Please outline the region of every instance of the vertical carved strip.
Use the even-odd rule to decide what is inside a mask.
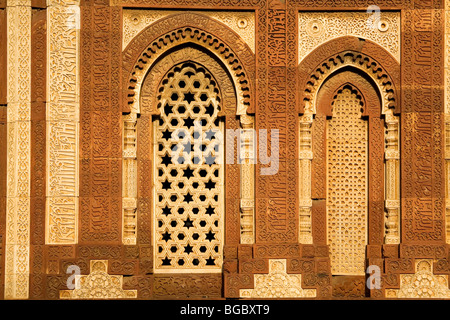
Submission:
[[[370,191],[368,195],[368,244],[381,245],[383,242],[385,230],[385,179],[384,157],[385,149],[385,127],[384,120],[377,116],[369,116],[368,126],[369,130],[369,146],[368,169],[368,182]]]
[[[47,37],[48,49],[47,130],[47,170],[46,231],[46,244],[72,244],[78,242],[78,171],[79,99],[79,68],[78,64],[79,46],[79,27],[80,13],[78,0],[49,0],[47,9],[48,31]]]
[[[402,21],[405,27],[403,31],[402,70],[402,124],[408,125],[410,129],[402,131],[402,199],[402,242],[411,242],[422,241],[439,242],[444,241],[444,220],[443,187],[443,142],[441,136],[441,130],[442,99],[441,86],[443,82],[443,45],[435,45],[443,41],[442,32],[442,10],[436,10],[443,6],[441,0],[426,0],[414,2],[414,10],[404,10]]]
[[[123,136],[124,141],[123,150],[123,214],[122,229],[122,243],[128,245],[136,244],[137,234],[137,133],[136,129],[137,123],[137,115],[132,113],[124,117]]]
[[[312,233],[311,210],[312,205],[311,190],[311,164],[313,156],[312,149],[312,124],[313,120],[311,114],[301,116],[299,126],[300,130],[299,149],[299,195],[300,200],[299,203],[299,242],[303,244],[312,244]]]
[[[445,114],[445,170],[446,200],[445,219],[446,241],[447,244],[450,244],[450,74],[449,70],[450,66],[450,0],[445,0],[445,56],[446,58],[444,62],[445,68]]]
[[[4,247],[5,237],[6,197],[6,182],[7,146],[7,110],[6,106],[7,100],[6,94],[7,90],[7,86],[0,86],[0,164],[0,170],[2,173],[0,176],[0,233],[2,236],[0,239],[0,244],[1,248],[0,255],[0,299],[4,299],[4,275],[5,271],[4,267],[5,263]],[[0,83],[7,83],[7,17],[5,9],[0,9]]]
[[[400,169],[399,164],[400,160],[399,143],[399,119],[392,114],[392,109],[386,116],[387,134],[386,133],[385,165],[386,179],[385,181],[386,189],[385,193],[386,197],[385,205],[387,213],[385,223],[385,243],[390,244],[400,244]]]
[[[31,43],[32,47],[31,56],[33,57],[31,63],[31,81],[32,85],[31,92],[31,172],[30,180],[31,180],[30,192],[31,196],[30,203],[30,241],[31,245],[30,252],[30,292],[29,297],[32,299],[43,299],[45,288],[44,290],[43,255],[43,246],[45,243],[45,191],[46,170],[45,166],[46,162],[46,126],[45,115],[46,109],[45,105],[46,97],[46,56],[47,50],[46,45],[47,41],[46,34],[46,11],[39,9],[33,9],[32,16],[32,36]]]
[[[7,83],[7,30],[6,9],[0,9],[0,83]],[[6,105],[7,101],[7,86],[3,84],[0,88],[0,105]]]
[[[254,207],[254,177],[255,173],[254,168],[256,154],[255,147],[256,135],[254,129],[254,121],[253,117],[245,115],[240,116],[242,131],[240,136],[241,166],[241,198],[240,202],[241,212],[241,237],[240,242],[243,244],[253,244],[255,240]]]
[[[446,113],[445,116],[445,163],[446,195],[446,203],[445,220],[446,240],[447,244],[450,244],[450,114]],[[448,88],[446,88],[446,94],[448,94]]]
[[[312,127],[312,144],[313,157],[311,165],[311,198],[313,199],[312,212],[313,244],[327,244],[327,233],[326,226],[327,222],[326,209],[326,164],[327,166],[326,157],[326,115],[319,113],[315,115]]]
[[[27,299],[29,295],[29,267],[30,245],[30,143],[31,85],[31,8],[29,3],[8,2],[7,11],[7,32],[8,36],[7,51],[7,81],[8,85],[7,94],[8,111],[7,116],[7,203],[6,228],[5,295],[5,299]]]
[[[327,136],[327,209],[328,243],[330,247],[331,268],[332,274],[351,275],[363,275],[365,263],[365,246],[367,242],[367,227],[368,171],[368,126],[366,121],[362,119],[359,109],[360,101],[357,95],[348,88],[344,87],[342,91],[338,93],[333,103],[333,118],[328,121]],[[353,226],[350,233],[348,226]]]

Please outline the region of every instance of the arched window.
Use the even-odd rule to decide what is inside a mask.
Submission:
[[[164,78],[160,87],[159,105],[160,117],[154,120],[154,206],[155,210],[154,231],[155,270],[169,270],[175,268],[179,271],[221,271],[222,261],[224,198],[224,174],[222,142],[219,137],[223,130],[223,123],[218,116],[220,109],[221,95],[215,79],[205,68],[192,62],[176,65]]]
[[[151,268],[153,273],[222,273],[223,245],[249,244],[254,243],[255,234],[254,213],[254,165],[252,161],[254,141],[248,137],[254,132],[252,81],[255,73],[255,56],[239,36],[232,32],[224,32],[224,25],[198,13],[173,14],[147,27],[129,43],[123,54],[124,79],[128,90],[123,91],[123,123],[122,240],[124,245],[143,245],[146,257],[151,258]],[[232,133],[232,138],[226,139],[225,130]],[[221,38],[215,37],[214,32],[222,34]],[[215,134],[218,130],[222,133],[222,138]],[[218,148],[221,140],[223,149]],[[202,28],[207,25],[208,31]]]
[[[360,52],[348,50],[334,55],[324,60],[319,60],[313,53],[305,59],[299,69],[302,76],[301,105],[299,123],[299,174],[303,182],[299,187],[300,207],[300,218],[299,241],[305,244],[328,245],[330,252],[331,272],[335,275],[365,275],[367,245],[399,244],[400,239],[400,187],[399,116],[395,114],[399,103],[394,81],[382,66],[372,58]],[[310,74],[306,73],[304,65],[318,65]],[[333,46],[337,43],[328,43],[323,46]],[[389,61],[390,56],[383,56]]]

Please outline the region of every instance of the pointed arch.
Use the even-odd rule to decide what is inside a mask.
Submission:
[[[332,117],[332,104],[338,90],[347,85],[351,85],[358,91],[364,106],[362,116],[368,119],[369,149],[368,147],[369,185],[370,195],[368,221],[368,244],[399,243],[400,212],[399,175],[399,113],[401,109],[399,98],[399,75],[400,67],[396,60],[382,48],[370,41],[349,37],[343,37],[324,44],[303,60],[299,66],[299,101],[300,143],[301,149],[299,154],[300,175],[309,182],[300,187],[300,214],[304,221],[309,221],[309,227],[305,222],[300,232],[300,243],[327,244],[326,224],[327,174],[327,156],[325,144],[326,138],[327,118]]]
[[[237,133],[237,145],[249,150],[253,149],[253,141],[247,142],[245,131],[254,129],[254,121],[252,115],[253,102],[254,55],[245,43],[233,32],[229,33],[226,26],[200,14],[188,13],[170,16],[151,25],[132,40],[124,52],[124,76],[123,81],[126,88],[123,95],[124,128],[123,189],[123,242],[128,244],[149,242],[154,233],[156,221],[153,220],[155,198],[152,190],[155,186],[154,181],[148,181],[150,177],[155,175],[154,169],[157,164],[153,156],[156,146],[155,120],[160,116],[161,81],[170,73],[173,67],[185,63],[191,63],[207,70],[215,82],[220,93],[220,111],[217,115],[224,124],[224,129],[230,129]],[[225,164],[224,178],[227,182],[225,188],[225,205],[228,209],[225,219],[226,231],[223,244],[253,243],[254,237],[254,167],[251,160],[240,165]],[[236,141],[226,141],[226,152],[234,154],[226,156],[236,159],[239,155],[239,150],[235,148]],[[246,177],[244,185],[242,177]]]
[[[254,113],[253,99],[253,79],[255,79],[255,57],[248,45],[233,31],[223,24],[199,13],[187,12],[169,16],[160,20],[149,26],[138,34],[123,51],[123,85],[125,89],[123,95],[122,107],[124,112],[130,112],[132,108],[137,108],[137,102],[139,101],[140,87],[145,76],[150,68],[161,55],[177,46],[185,44],[196,44],[206,49],[219,60],[223,63],[233,80],[237,93],[238,101],[236,115],[242,115]]]
[[[350,36],[346,36],[332,40],[320,46],[305,58],[300,64],[298,68],[299,98],[299,113],[304,114],[308,113],[315,114],[317,106],[317,95],[325,81],[341,69],[351,67],[358,70],[373,81],[376,85],[382,100],[382,113],[385,114],[389,109],[393,109],[395,114],[401,113],[399,93],[400,85],[400,65],[391,54],[377,44],[371,41]]]

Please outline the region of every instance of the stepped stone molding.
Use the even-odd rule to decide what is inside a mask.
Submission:
[[[240,289],[240,298],[247,298],[256,299],[263,298],[316,298],[316,289],[302,289],[302,274],[288,274],[286,271],[286,259],[269,259],[269,274],[254,274],[254,289]]]
[[[378,44],[389,52],[399,63],[401,54],[400,45],[401,41],[400,36],[400,12],[381,12],[379,20],[374,18],[373,13],[359,12],[300,12],[298,20],[299,32],[299,62],[303,60],[306,56],[322,44],[328,41],[344,36],[353,36],[370,40]]]
[[[79,160],[79,58],[80,14],[79,1],[75,0],[48,1],[47,14],[48,27],[47,36],[48,59],[47,72],[47,110],[46,114],[47,126],[47,175],[46,226],[46,244],[73,244],[78,242],[78,211],[79,179],[78,174]]]

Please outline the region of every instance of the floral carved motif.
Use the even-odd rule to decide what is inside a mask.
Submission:
[[[286,259],[269,259],[269,274],[258,274],[254,275],[254,289],[240,289],[240,297],[245,298],[312,298],[316,297],[316,289],[302,289],[302,278],[301,274],[293,274],[291,275],[286,273]]]
[[[417,260],[415,266],[415,274],[400,274],[400,289],[386,289],[386,298],[409,298],[420,299],[433,298],[446,299],[450,298],[450,291],[448,281],[448,275],[433,275],[433,259],[425,259],[421,260]]]
[[[71,290],[60,290],[60,299],[81,299],[85,300],[100,299],[130,299],[137,298],[137,290],[126,290],[122,289],[123,283],[123,276],[115,275],[108,275],[108,260],[92,260],[90,263],[90,275],[75,275],[75,289]]]
[[[371,20],[371,14],[363,12],[299,12],[299,61],[302,61],[306,56],[323,43],[343,36],[354,36],[370,40],[378,44],[384,48],[400,63],[400,12],[383,12],[378,22]]]

